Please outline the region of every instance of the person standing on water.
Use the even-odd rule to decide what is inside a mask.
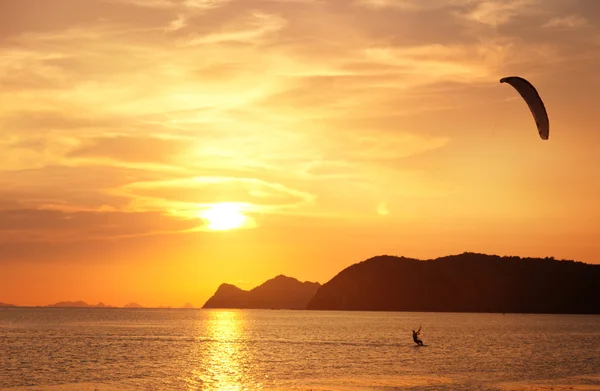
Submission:
[[[422,346],[423,346],[423,344],[422,340],[419,339],[419,335],[422,327],[420,326],[418,330],[417,331],[413,330],[413,340],[417,345]]]

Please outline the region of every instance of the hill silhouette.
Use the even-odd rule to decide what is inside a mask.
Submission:
[[[363,310],[386,311],[472,312],[557,313],[600,314],[600,266],[571,261],[559,261],[552,258],[532,258],[508,257],[471,253],[464,253],[425,261],[403,257],[387,256],[378,256],[353,265],[345,269],[320,288],[306,307],[311,310]]]
[[[16,305],[6,303],[0,302],[0,307],[16,307]]]
[[[204,304],[203,308],[228,308],[251,309],[304,309],[321,285],[319,283],[307,282],[301,282],[296,279],[286,276],[280,275],[271,279],[249,291],[243,290],[231,284],[221,284],[214,295]]]

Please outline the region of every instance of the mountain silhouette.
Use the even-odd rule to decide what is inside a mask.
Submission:
[[[6,303],[0,302],[0,307],[16,307],[16,305]]]
[[[509,257],[472,253],[465,253],[425,261],[403,257],[387,256],[378,256],[353,265],[345,269],[320,288],[306,307],[311,310],[418,311],[439,312],[484,312],[600,314],[600,266],[571,261],[559,261],[552,258],[531,258]]]
[[[203,308],[228,308],[251,309],[304,309],[321,285],[313,282],[301,282],[294,278],[289,277],[282,275],[269,280],[249,291],[243,290],[231,284],[221,284],[214,295],[204,304]]]

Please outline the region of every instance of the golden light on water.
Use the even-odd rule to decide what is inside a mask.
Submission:
[[[248,370],[250,357],[247,349],[244,344],[245,339],[244,332],[245,317],[238,311],[211,311],[206,323],[206,335],[208,339],[208,346],[202,350],[204,353],[198,369],[194,373],[198,379],[189,383],[199,385],[199,388],[189,388],[194,389],[221,391],[262,390],[262,385],[255,382]],[[207,341],[199,341],[199,343],[207,343]]]

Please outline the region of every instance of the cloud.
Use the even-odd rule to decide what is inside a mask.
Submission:
[[[148,212],[140,213],[107,211],[99,212],[66,212],[51,210],[18,209],[0,211],[0,235],[2,242],[26,241],[30,242],[45,241],[49,242],[64,241],[78,241],[94,239],[112,239],[139,236],[174,233],[189,232],[197,230],[202,224],[201,219],[185,219],[172,217],[159,212]]]
[[[20,137],[25,137],[34,132],[40,133],[55,130],[65,131],[66,130],[78,130],[94,128],[95,129],[113,127],[119,125],[119,118],[113,118],[85,116],[73,113],[67,113],[59,111],[41,110],[28,110],[24,111],[10,112],[0,117],[5,133],[7,130],[27,132],[27,134],[20,134]]]
[[[440,9],[456,8],[467,5],[473,2],[473,0],[434,0],[426,1],[400,0],[355,0],[351,3],[357,6],[369,8],[377,10],[395,9],[403,12],[407,11],[411,12],[418,11],[416,12]]]
[[[464,15],[469,19],[473,20],[486,25],[497,27],[508,23],[517,17],[523,17],[529,15],[533,12],[540,10],[540,0],[486,0],[475,2],[477,4]]]
[[[262,13],[258,12],[254,12],[239,21],[234,22],[238,27],[227,29],[225,31],[206,34],[200,34],[185,41],[185,45],[193,46],[210,44],[231,43],[258,43],[269,35],[282,29],[286,23],[284,19],[277,15]]]
[[[19,1],[4,1],[0,3],[0,13],[4,16],[2,25],[0,27],[0,39],[39,35],[47,35],[52,38],[65,31],[82,30],[100,25],[109,25],[133,28],[146,28],[164,25],[174,11],[168,10],[177,3],[164,0],[92,0],[84,2],[76,0],[21,0]]]
[[[177,157],[185,153],[187,145],[188,147],[190,142],[182,139],[170,139],[155,137],[144,137],[116,136],[114,137],[96,137],[84,142],[80,146],[68,153],[69,157],[100,158],[104,157],[129,162],[145,162],[164,163],[172,161]]]
[[[126,194],[132,197],[136,206],[140,208],[158,208],[186,214],[194,214],[214,203],[227,202],[245,204],[253,211],[263,211],[298,208],[303,204],[314,202],[314,196],[305,192],[293,189],[277,183],[270,183],[259,179],[245,178],[211,177],[198,177],[194,178],[154,182],[138,182],[122,188],[116,194]]]
[[[137,7],[160,8],[160,9],[177,7],[176,6],[180,3],[176,0],[104,0],[107,2],[118,3],[132,5]]]
[[[10,171],[0,171],[0,201],[16,203],[30,209],[45,208],[51,208],[68,211],[97,210],[107,207],[126,212],[130,200],[127,196],[109,194],[109,191],[139,181],[163,180],[167,178],[175,178],[176,174],[129,168],[96,165],[78,166],[73,167],[49,165],[41,168]]]
[[[216,8],[224,5],[234,0],[183,0],[183,5],[190,8],[197,9],[207,10]]]
[[[571,16],[558,17],[552,18],[542,26],[546,28],[563,30],[566,29],[572,29],[582,27],[588,25],[588,20],[583,17],[575,15],[569,15]]]
[[[374,128],[372,132],[364,131],[346,131],[337,133],[337,140],[331,142],[331,148],[326,155],[333,157],[337,157],[350,162],[355,161],[383,161],[393,159],[400,159],[427,151],[443,147],[450,141],[450,137],[441,137],[420,135],[416,132],[410,132],[398,130],[387,132],[377,132]],[[343,145],[347,146],[347,150],[336,150],[337,145]]]
[[[405,1],[401,0],[355,0],[354,3],[359,6],[370,8],[378,9],[383,8],[395,8],[405,10],[420,9],[420,5],[416,3],[409,0]]]
[[[186,27],[187,25],[187,21],[185,17],[181,15],[179,15],[176,19],[172,20],[164,30],[172,32],[180,30]]]

